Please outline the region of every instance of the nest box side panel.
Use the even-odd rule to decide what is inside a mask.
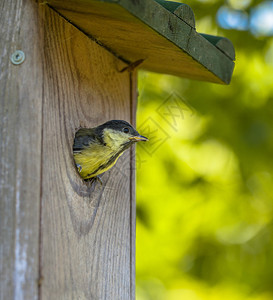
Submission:
[[[93,127],[112,119],[121,119],[133,122],[135,112],[132,102],[132,76],[127,72],[119,72],[121,62],[102,47],[90,39],[51,9],[47,8],[44,19],[45,61],[44,82],[42,182],[41,249],[41,272],[43,279],[41,286],[42,299],[121,299],[130,300],[134,287],[134,277],[132,263],[134,252],[134,215],[132,211],[134,202],[132,163],[132,154],[129,150],[122,156],[114,167],[102,176],[103,186],[98,182],[91,186],[83,182],[74,166],[72,148],[75,131],[80,127]]]
[[[39,226],[40,196],[41,148],[42,114],[43,76],[42,60],[43,46],[40,39],[38,7],[34,1],[30,0],[21,1],[12,0],[8,1],[1,1],[0,20],[1,34],[0,51],[1,55],[0,64],[0,229],[0,299],[38,299],[39,257]]]

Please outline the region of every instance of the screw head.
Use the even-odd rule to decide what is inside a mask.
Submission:
[[[18,65],[24,62],[25,58],[25,56],[24,52],[20,50],[16,50],[10,57],[11,62],[16,65]]]

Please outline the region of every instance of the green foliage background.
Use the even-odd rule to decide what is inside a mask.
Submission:
[[[236,51],[236,66],[231,84],[226,86],[188,80],[170,76],[144,72],[139,73],[138,129],[141,134],[149,136],[150,142],[137,147],[137,233],[136,256],[137,278],[137,300],[219,300],[268,300],[273,298],[273,159],[273,37],[254,37],[249,32],[219,29],[214,17],[224,1],[200,1],[183,1],[190,5],[195,13],[198,32],[202,32],[228,37],[234,44]],[[248,10],[262,1],[251,1]],[[168,115],[171,108],[176,116]]]

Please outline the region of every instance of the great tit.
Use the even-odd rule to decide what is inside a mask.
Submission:
[[[117,160],[123,153],[128,148],[135,142],[144,141],[149,141],[146,137],[140,135],[128,122],[121,120],[112,120],[93,128],[81,128],[76,132],[74,141],[73,150],[74,159],[80,176],[86,181],[90,181],[92,182],[98,179],[102,183],[99,175],[105,172],[112,167],[113,167]]]

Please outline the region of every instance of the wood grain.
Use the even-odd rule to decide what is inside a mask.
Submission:
[[[114,168],[103,176],[104,185],[89,186],[82,181],[75,168],[72,153],[73,140],[76,129],[80,127],[91,127],[111,119],[123,119],[133,123],[135,119],[135,93],[131,90],[136,88],[136,76],[126,72],[118,72],[125,65],[103,48],[87,37],[44,4],[38,4],[32,0],[16,1],[1,1],[1,75],[0,91],[1,95],[0,118],[1,125],[0,170],[0,222],[1,227],[0,262],[1,277],[0,288],[0,299],[96,299],[134,299],[134,262],[135,222],[134,169],[133,150],[125,153]],[[16,49],[24,50],[26,57],[25,63],[17,66],[11,64],[9,56]]]
[[[37,6],[34,1],[28,0],[23,1],[13,0],[0,0],[0,27],[1,33],[0,52],[1,56],[0,65],[0,191],[0,279],[0,299],[38,299],[38,286],[39,234],[40,184],[41,152],[42,110],[43,73],[42,68],[42,45],[39,38],[39,32]],[[23,50],[26,58],[22,65],[13,65],[10,60],[10,55],[16,50]]]
[[[134,194],[132,178],[132,162],[129,150],[120,158],[116,166],[102,177],[104,185],[89,186],[81,180],[75,169],[72,154],[72,146],[75,132],[78,127],[92,127],[111,119],[122,119],[132,122],[135,111],[132,105],[132,90],[133,80],[128,72],[119,73],[120,61],[50,9],[46,9],[44,17],[45,47],[43,126],[42,184],[41,253],[41,274],[44,279],[41,286],[41,299],[115,299],[124,300],[133,299],[134,279],[132,264],[134,255]]]
[[[235,59],[235,50],[232,44],[228,39],[223,37],[210,35],[206,34],[200,34],[216,47],[224,53],[231,59],[234,61]]]
[[[131,195],[131,205],[130,209],[131,229],[131,260],[130,264],[131,268],[130,272],[131,278],[131,299],[135,299],[135,274],[136,270],[135,267],[136,263],[135,258],[136,252],[135,254],[136,240],[136,170],[135,153],[135,149],[133,146],[130,150],[130,175],[131,179],[130,183]],[[138,97],[137,78],[137,71],[130,73],[131,90],[130,88],[131,93],[130,97],[131,99],[131,122],[136,128],[136,119],[137,101]]]
[[[182,13],[177,12],[180,17],[165,8],[159,3],[153,0],[122,0],[118,1],[112,0],[48,0],[51,5],[68,20],[88,35],[93,37],[102,44],[109,48],[114,53],[128,62],[134,62],[140,60],[144,60],[140,67],[144,69],[156,72],[170,74],[182,77],[219,83],[229,83],[231,78],[234,66],[232,59],[202,36],[192,27],[194,21],[188,21],[195,17],[190,9],[184,9]]]
[[[174,14],[193,28],[195,28],[195,17],[193,12],[191,8],[186,4],[177,2],[161,0],[154,0],[157,2],[162,6],[164,7]]]

